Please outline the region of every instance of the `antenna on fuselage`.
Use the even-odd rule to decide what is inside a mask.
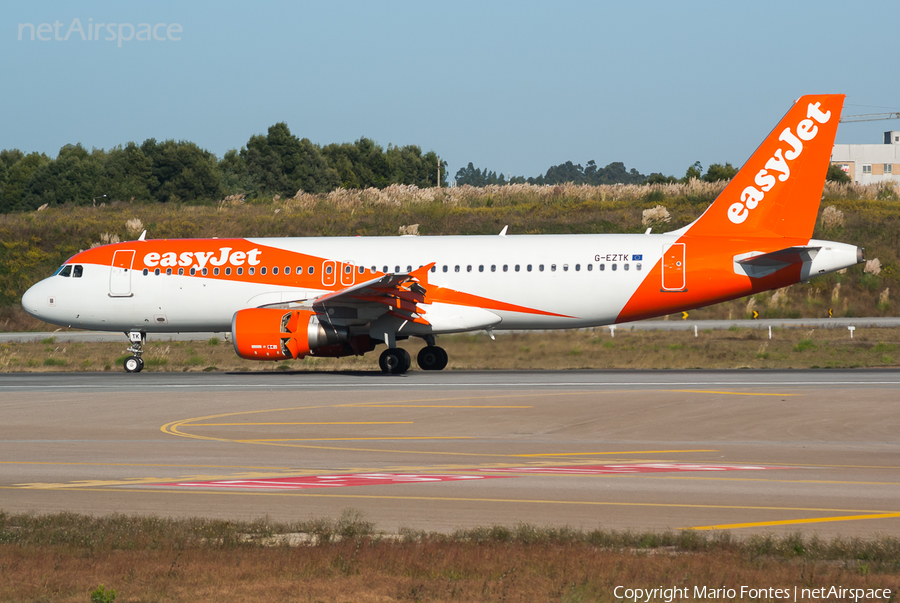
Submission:
[[[144,230],[143,230],[141,234],[137,240],[140,241],[144,241],[147,233],[146,229]]]

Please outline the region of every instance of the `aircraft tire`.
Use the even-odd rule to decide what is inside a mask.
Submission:
[[[436,346],[426,346],[420,350],[417,356],[417,364],[422,370],[437,371],[444,369],[448,362],[448,356],[446,352],[443,348]]]
[[[384,373],[393,374],[403,374],[407,372],[411,364],[411,359],[408,353],[401,348],[391,348],[383,351],[379,359],[379,366]]]
[[[130,357],[126,358],[123,364],[126,372],[131,373],[136,373],[140,372],[143,368],[144,364],[143,360],[139,357],[135,356]]]

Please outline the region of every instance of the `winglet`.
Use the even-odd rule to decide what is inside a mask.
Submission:
[[[408,274],[413,277],[419,281],[422,286],[427,288],[429,284],[428,281],[428,274],[432,267],[435,266],[435,262],[432,262],[413,271]]]

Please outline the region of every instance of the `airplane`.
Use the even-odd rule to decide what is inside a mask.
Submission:
[[[378,363],[384,373],[403,374],[411,368],[411,356],[396,343],[414,336],[425,340],[416,360],[422,370],[442,370],[448,363],[447,351],[436,345],[435,336],[471,331],[558,329],[603,326],[675,313],[786,286],[864,262],[864,250],[850,244],[811,239],[845,95],[812,95],[799,98],[707,210],[691,224],[670,232],[632,234],[525,235],[445,236],[262,238],[151,240],[145,238],[92,248],[70,257],[54,274],[30,287],[21,300],[26,313],[49,323],[84,329],[124,332],[132,343],[123,369],[136,374],[143,368],[142,351],[148,334],[178,332],[230,332],[235,352],[242,358],[275,361],[313,356],[334,357],[365,354],[384,344]]]

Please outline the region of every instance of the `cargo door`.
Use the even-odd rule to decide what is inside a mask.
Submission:
[[[685,262],[686,256],[685,243],[675,243],[663,249],[662,287],[663,291],[682,291],[686,290],[686,267]]]
[[[109,297],[128,297],[132,296],[131,285],[131,279],[132,267],[135,251],[133,250],[119,250],[115,252],[112,262],[109,283]]]

